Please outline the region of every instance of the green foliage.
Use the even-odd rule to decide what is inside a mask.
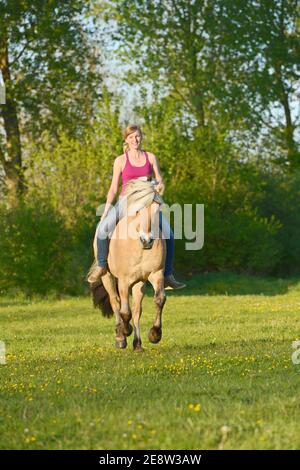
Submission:
[[[148,107],[143,128],[146,137],[142,147],[157,154],[166,184],[165,200],[168,204],[179,203],[205,204],[204,232],[204,247],[199,251],[185,251],[185,240],[175,240],[175,270],[187,275],[191,272],[208,271],[229,271],[258,274],[281,274],[299,272],[299,257],[298,236],[300,232],[299,205],[299,174],[288,175],[254,160],[241,160],[239,145],[228,139],[222,126],[192,128],[185,122],[181,105],[169,97]],[[35,217],[35,224],[41,223],[41,233],[36,229],[36,236],[42,238],[35,249],[37,258],[25,261],[28,268],[25,274],[21,264],[15,264],[13,277],[9,261],[21,243],[14,230],[9,230],[13,250],[4,250],[0,263],[2,267],[2,290],[6,290],[13,285],[30,292],[46,292],[50,289],[75,294],[86,292],[85,275],[93,258],[92,242],[97,221],[96,208],[105,201],[110,182],[114,157],[121,153],[121,137],[117,111],[113,111],[110,94],[104,89],[105,99],[99,107],[97,120],[80,140],[61,133],[56,143],[45,133],[42,146],[28,148],[26,179],[27,191],[23,210],[32,214],[32,200],[45,209],[45,218]],[[60,231],[50,229],[53,245],[61,247],[59,235],[63,234],[63,258],[59,248],[57,258],[67,260],[57,266],[56,274],[62,269],[61,275],[45,286],[43,276],[50,277],[47,273],[49,260],[45,259],[37,270],[35,266],[40,248],[44,258],[55,256],[39,247],[44,241],[43,233],[47,226],[46,221],[53,218],[62,224]],[[2,222],[4,230],[8,222],[6,214]],[[31,273],[37,273],[37,278],[33,283]],[[17,226],[28,225],[17,219]],[[28,253],[35,248],[31,238],[32,245]]]
[[[254,196],[255,198],[253,202],[257,207],[259,211],[267,217],[274,216],[281,222],[281,226],[276,235],[276,239],[280,244],[282,248],[282,256],[280,261],[276,268],[276,273],[297,274],[300,272],[300,246],[299,242],[300,236],[300,214],[299,210],[300,204],[300,173],[298,169],[291,174],[284,174],[280,172],[274,172],[273,174],[265,175],[265,181],[264,190]]]
[[[22,146],[22,177],[24,172],[24,211],[32,211],[32,200],[62,224],[62,231],[68,241],[63,253],[68,260],[62,273],[63,283],[55,285],[58,290],[75,294],[84,291],[84,276],[92,259],[92,242],[97,221],[96,208],[105,201],[112,174],[113,160],[122,152],[120,103],[122,96],[134,86],[140,99],[131,101],[124,123],[129,125],[129,116],[136,116],[145,134],[143,148],[157,155],[166,186],[165,199],[168,204],[200,203],[205,205],[205,238],[203,250],[195,252],[185,251],[185,240],[176,240],[175,269],[184,272],[223,270],[260,274],[291,274],[300,272],[300,236],[299,195],[300,179],[297,168],[298,149],[296,97],[299,63],[296,1],[292,0],[268,2],[217,0],[213,2],[184,0],[157,2],[129,0],[85,3],[81,1],[55,3],[26,0],[13,10],[8,4],[1,6],[0,24],[1,54],[9,50],[11,75],[7,96],[13,99],[18,112]],[[95,46],[101,39],[112,64],[122,55],[124,75],[110,76],[118,87],[114,94],[100,84],[101,61]],[[5,171],[0,174],[0,185],[5,182],[14,160],[4,144],[6,132],[0,133],[0,157]],[[7,288],[14,277],[23,276],[20,264],[12,277],[8,259],[11,251],[1,258],[3,289]],[[47,292],[36,283],[32,283],[32,290]],[[7,214],[3,213],[3,230],[8,224]],[[6,125],[11,126],[11,118],[7,114]],[[59,234],[50,231],[55,241]],[[41,236],[45,221],[41,218]],[[113,22],[114,33],[109,33]]]
[[[147,116],[145,126],[146,144],[152,146],[153,150],[159,157],[162,172],[167,182],[165,200],[171,205],[176,202],[183,203],[204,204],[205,208],[204,234],[205,240],[203,250],[196,252],[185,251],[185,241],[176,240],[175,268],[185,272],[201,270],[229,270],[261,274],[271,273],[280,267],[284,251],[279,235],[282,228],[281,215],[278,211],[266,211],[262,199],[268,197],[265,183],[270,174],[262,167],[248,161],[241,161],[240,149],[235,143],[227,139],[225,130],[221,125],[217,127],[194,128],[192,137],[178,119],[178,108],[171,99],[166,98],[159,104],[154,104]]]
[[[89,14],[90,4],[81,0],[67,0],[63,2],[34,0],[23,0],[18,2],[1,2],[0,9],[0,46],[5,39],[7,45],[9,57],[10,77],[6,77],[7,92],[17,105],[20,122],[19,124],[22,135],[37,140],[45,129],[54,136],[63,129],[71,135],[79,135],[88,124],[93,115],[95,99],[99,98],[101,85],[101,78],[96,68],[96,59],[92,45],[95,46],[96,40],[91,38],[92,28],[87,26],[85,19]]]
[[[99,204],[105,202],[107,193],[110,183],[114,158],[122,151],[119,126],[117,118],[118,114],[111,109],[110,95],[104,87],[103,92],[103,102],[99,106],[93,127],[87,129],[81,138],[71,138],[65,133],[61,131],[56,142],[52,140],[48,133],[44,133],[41,145],[30,148],[26,174],[27,188],[26,200],[30,201],[32,197],[46,199],[51,207],[61,215],[68,226],[76,226],[82,220],[91,220],[92,214],[96,215],[96,210]]]
[[[36,145],[29,141],[26,147],[26,193],[21,204],[10,209],[1,209],[0,219],[1,229],[0,249],[1,291],[17,288],[29,294],[54,292],[76,294],[86,292],[87,287],[85,276],[93,258],[92,243],[97,222],[96,209],[100,204],[105,202],[112,174],[113,160],[122,150],[117,110],[112,111],[111,97],[107,89],[103,88],[103,101],[99,104],[93,127],[87,128],[81,137],[73,138],[63,132],[59,133],[57,140],[53,140],[50,133],[44,132],[42,137]]]
[[[284,251],[282,244],[276,237],[280,228],[280,222],[273,217],[269,219],[258,216],[257,212],[242,210],[233,212],[229,210],[213,209],[206,205],[204,224],[204,247],[199,251],[186,251],[185,246],[186,240],[175,240],[175,269],[187,275],[193,272],[205,271],[228,271],[244,273],[265,275],[273,273],[281,264]]]
[[[0,293],[13,290],[21,290],[30,295],[34,293],[46,294],[52,291],[65,291],[70,257],[69,234],[61,217],[40,201],[31,205],[22,204],[12,209],[8,209],[2,206],[0,210]]]
[[[275,237],[280,227],[280,223],[273,216],[269,219],[261,217],[254,211],[239,210],[235,212],[227,211],[219,211],[210,213],[208,208],[208,212],[205,221],[205,232],[206,236],[205,247],[199,257],[201,265],[205,268],[216,270],[227,271],[245,272],[253,274],[271,274],[276,266],[280,263],[282,254],[282,247]]]
[[[262,139],[267,133],[266,145],[275,144],[276,151],[273,157],[279,164],[293,168],[300,166],[299,138],[295,132],[300,112],[296,109],[299,74],[299,2],[295,0],[263,0],[259,2],[252,0],[239,0],[234,2],[226,0],[206,1],[167,0],[162,2],[139,1],[138,8],[136,0],[112,0],[106,7],[116,22],[119,42],[118,53],[130,66],[129,78],[132,84],[144,82],[145,73],[157,94],[171,93],[176,100],[181,102],[187,116],[192,118],[199,128],[213,127],[217,121],[226,124],[226,132],[240,141],[242,147],[257,146],[258,135]],[[142,66],[144,74],[139,73]]]

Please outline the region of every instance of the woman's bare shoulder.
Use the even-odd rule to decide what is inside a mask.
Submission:
[[[157,160],[157,159],[156,155],[151,152],[148,152],[147,150],[148,157],[151,164],[156,162]]]
[[[124,165],[125,159],[125,154],[120,154],[122,155],[117,156],[114,161],[114,164],[121,168],[122,169]]]
[[[147,149],[147,154],[150,161],[151,163],[154,159],[155,161],[156,155],[155,157],[154,153],[150,152],[149,153]]]

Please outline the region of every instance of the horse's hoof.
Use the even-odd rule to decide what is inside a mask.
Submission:
[[[135,337],[133,341],[133,351],[136,352],[144,352],[144,348],[143,350],[141,343],[141,340]]]
[[[124,327],[124,333],[126,336],[130,336],[132,334],[133,330],[133,328],[131,324],[129,323],[127,327],[128,328]]]
[[[116,348],[119,349],[125,349],[127,347],[127,343],[126,339],[120,341],[116,340]]]
[[[149,330],[148,337],[150,342],[155,344],[159,342],[161,340],[162,336],[162,329],[158,327],[153,327]]]

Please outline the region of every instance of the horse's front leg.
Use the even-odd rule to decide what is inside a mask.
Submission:
[[[133,347],[135,352],[143,352],[141,337],[140,332],[140,328],[139,324],[142,311],[142,302],[145,292],[145,281],[141,281],[132,286],[133,306],[132,311],[134,327],[134,332]]]
[[[116,346],[119,348],[126,348],[127,344],[126,337],[132,333],[132,327],[130,323],[131,317],[131,313],[129,305],[129,285],[126,279],[121,278],[118,283],[119,293],[121,303],[119,315],[119,321],[116,325]]]
[[[163,270],[158,271],[158,272],[150,274],[149,279],[154,289],[154,301],[156,309],[156,315],[155,320],[152,327],[149,331],[148,335],[149,341],[153,343],[157,343],[161,340],[162,334],[162,313],[164,305],[166,301],[166,298],[164,286],[164,274]]]
[[[103,285],[108,293],[111,306],[115,315],[116,335],[116,346],[119,348],[125,348],[127,343],[126,342],[126,338],[123,331],[123,321],[120,314],[120,299],[118,295],[116,284],[116,280],[113,275],[109,272],[102,277]]]

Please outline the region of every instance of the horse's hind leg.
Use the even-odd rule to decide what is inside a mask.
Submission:
[[[135,352],[143,352],[142,344],[141,340],[139,323],[142,311],[142,302],[145,292],[145,282],[141,281],[137,283],[132,287],[133,304],[132,311],[134,327],[134,332],[133,347]]]
[[[162,334],[162,313],[164,305],[166,301],[166,298],[164,286],[164,276],[163,269],[155,273],[150,273],[149,280],[152,285],[154,289],[154,301],[156,308],[156,317],[152,327],[149,331],[148,335],[149,341],[153,343],[157,343],[161,340]]]

